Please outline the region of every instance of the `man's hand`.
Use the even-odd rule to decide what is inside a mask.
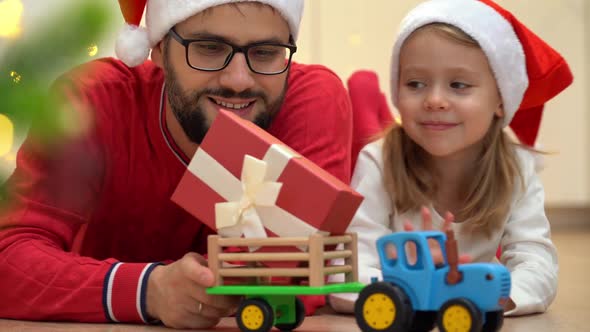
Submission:
[[[437,241],[433,239],[428,239],[428,241],[435,266],[436,265],[445,264],[444,258],[442,253],[442,249]],[[427,207],[423,206],[421,210],[422,220],[422,230],[433,230],[432,220],[432,216],[430,211]],[[445,214],[443,225],[441,231],[445,232],[450,229],[455,217],[450,211]],[[411,262],[416,262],[416,250],[415,246],[410,246],[407,250],[408,257]],[[459,256],[459,264],[472,262],[472,258],[469,255],[463,254]],[[408,221],[404,221],[404,231],[414,231],[414,226]]]
[[[194,253],[188,253],[181,259],[169,265],[156,267],[152,272],[148,281],[146,309],[151,318],[160,320],[165,325],[172,328],[195,329],[211,327],[217,325],[221,318],[233,314],[241,298],[237,297],[206,295],[206,288],[214,285],[214,277],[212,271],[207,268],[207,262],[201,255]]]

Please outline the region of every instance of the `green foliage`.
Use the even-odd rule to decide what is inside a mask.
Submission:
[[[112,22],[110,2],[104,1],[72,1],[70,5],[61,10],[50,18],[29,37],[12,40],[0,40],[3,51],[0,60],[0,113],[4,114],[14,123],[15,137],[21,137],[32,122],[39,124],[31,128],[31,133],[48,141],[57,138],[63,133],[77,125],[72,120],[66,121],[66,110],[58,98],[48,93],[51,82],[57,74],[64,72],[77,64],[90,60],[87,47],[101,40],[102,36]],[[0,173],[0,202],[6,199],[6,190]],[[10,75],[13,71],[20,75],[20,80],[15,82],[15,77]]]
[[[89,45],[98,41],[106,30],[111,19],[108,3],[101,1],[75,1],[72,6],[57,14],[45,25],[39,28],[35,35],[29,38],[18,39],[8,43],[4,55],[0,60],[0,112],[6,115],[15,123],[15,127],[20,128],[19,124],[30,122],[34,120],[44,124],[39,129],[39,134],[48,136],[57,135],[62,128],[60,121],[60,116],[55,116],[61,107],[56,99],[47,92],[54,74],[64,71],[88,57],[87,49]],[[20,76],[20,80],[17,84],[11,76],[11,71],[16,71]]]

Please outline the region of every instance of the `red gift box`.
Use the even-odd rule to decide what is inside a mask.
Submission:
[[[343,234],[363,198],[347,185],[312,162],[293,151],[279,140],[254,124],[229,112],[220,110],[174,193],[172,200],[213,229],[217,229],[222,236],[264,237],[269,236],[308,236],[316,232]],[[215,225],[228,222],[234,226],[218,229]],[[244,225],[243,219],[253,219],[258,220],[249,226]],[[220,223],[221,216],[228,220]]]

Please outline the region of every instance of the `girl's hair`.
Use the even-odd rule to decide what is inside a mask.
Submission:
[[[462,208],[456,212],[457,220],[469,223],[471,229],[480,228],[490,231],[501,226],[509,211],[516,183],[524,186],[513,141],[503,130],[502,118],[495,117],[488,131],[483,139],[483,147],[473,173],[463,196]],[[393,199],[392,203],[399,214],[407,211],[417,209],[421,206],[430,204],[439,188],[439,182],[429,164],[430,156],[406,134],[403,128],[395,124],[385,131],[383,148],[384,162],[384,181],[386,189]],[[450,25],[438,23],[434,23],[420,28],[434,31],[465,45],[479,47],[478,43],[462,31]]]

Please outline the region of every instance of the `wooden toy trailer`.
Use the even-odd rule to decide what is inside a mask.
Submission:
[[[324,295],[332,293],[357,293],[365,286],[358,282],[357,244],[356,234],[346,234],[339,236],[328,236],[320,234],[314,234],[309,237],[285,238],[222,238],[214,234],[208,238],[208,263],[215,276],[215,286],[207,289],[207,293],[221,295],[241,295],[245,297],[238,309],[235,319],[242,332],[267,332],[274,326],[282,331],[290,331],[299,326],[305,318],[305,308],[296,295]],[[298,247],[304,250],[298,252],[253,252],[223,253],[225,247]],[[299,262],[296,267],[288,268],[264,266],[259,262]],[[272,277],[294,278],[303,282],[297,284],[282,285],[272,283]],[[328,275],[344,273],[345,283],[328,284],[324,281]],[[331,265],[331,259],[343,259],[344,265]],[[226,267],[228,262],[242,262],[246,265]],[[224,284],[224,278],[231,279],[232,284]],[[338,246],[344,249],[330,249]]]

